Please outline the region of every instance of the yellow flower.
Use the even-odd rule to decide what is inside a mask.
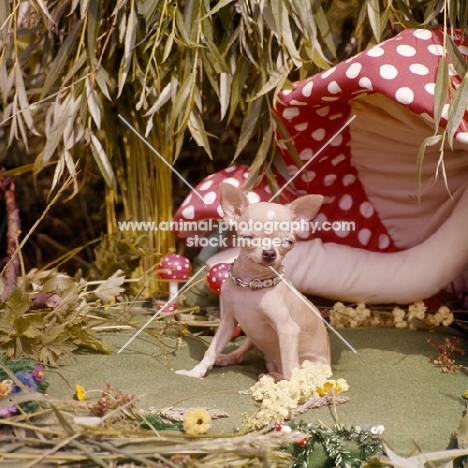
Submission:
[[[85,389],[81,386],[82,385],[76,384],[75,389],[76,387],[76,391],[75,394],[78,401],[84,401],[85,399],[85,393],[86,395]]]
[[[202,408],[194,408],[186,411],[183,418],[183,428],[186,433],[190,435],[201,435],[206,433],[211,427],[211,417],[208,411]]]
[[[468,390],[465,390],[462,396],[464,399],[468,399]]]

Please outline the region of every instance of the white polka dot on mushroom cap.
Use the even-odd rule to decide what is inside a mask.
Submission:
[[[385,52],[384,49],[379,46],[375,46],[371,48],[366,52],[368,56],[373,57],[379,57],[383,55],[384,55]]]
[[[320,212],[319,212],[314,219],[314,223],[318,223],[316,224],[321,230],[321,225],[328,222],[328,218],[327,217],[324,213]]]
[[[325,117],[330,111],[330,107],[328,106],[324,106],[322,107],[317,109],[316,111],[317,115],[321,117]]]
[[[435,83],[428,83],[426,84],[425,84],[424,88],[428,93],[433,95],[435,92]]]
[[[359,241],[362,246],[366,246],[368,244],[372,234],[370,230],[366,228],[364,228],[359,231],[357,236]]]
[[[299,154],[299,158],[304,161],[308,161],[313,156],[313,152],[312,149],[308,148],[304,148]]]
[[[225,167],[224,172],[228,173],[233,172],[236,170],[236,166],[230,166],[226,168]]]
[[[397,68],[393,65],[389,64],[385,64],[380,67],[380,76],[385,79],[390,80],[394,79],[398,74],[398,72]]]
[[[417,63],[412,63],[409,68],[412,73],[414,74],[423,76],[428,74],[429,72],[429,70],[425,65]]]
[[[415,55],[416,53],[416,51],[414,47],[408,45],[402,44],[397,47],[396,50],[399,55],[406,57],[411,57]]]
[[[199,188],[198,190],[201,191],[205,191],[212,187],[213,182],[212,180],[208,180],[203,183],[202,184]]]
[[[305,183],[311,182],[315,179],[316,175],[317,174],[313,171],[308,171],[305,173],[301,173],[300,179],[301,178]]]
[[[298,107],[286,107],[283,112],[283,117],[286,119],[290,120],[300,115],[300,111]]]
[[[345,211],[351,209],[353,202],[352,197],[348,194],[346,194],[342,196],[338,203],[339,208]]]
[[[203,198],[205,204],[212,204],[217,200],[217,196],[216,192],[212,191],[207,193],[206,193]]]
[[[343,154],[341,153],[335,157],[331,160],[331,163],[334,167],[335,166],[346,160],[346,156]]]
[[[338,134],[332,141],[331,140],[329,144],[334,147],[337,146],[341,146],[341,145],[343,141],[343,136],[342,134]]]
[[[181,213],[184,219],[194,219],[195,215],[195,209],[193,205],[188,205],[183,209]]]
[[[444,54],[444,49],[442,45],[436,44],[432,44],[428,46],[428,48],[429,52],[434,55],[441,56]]]
[[[371,80],[367,77],[361,77],[359,81],[359,86],[366,89],[371,90],[373,90],[373,86]]]
[[[413,31],[413,35],[419,39],[424,40],[428,40],[432,38],[432,33],[430,30],[424,29],[415,29],[417,30]]]
[[[247,197],[250,203],[258,203],[261,199],[259,195],[255,192],[254,191],[250,191],[247,195]]]
[[[406,87],[402,87],[397,90],[395,94],[395,97],[397,101],[403,104],[409,104],[413,102],[414,98],[414,93],[410,88]]]
[[[308,122],[304,122],[299,124],[298,124],[294,126],[295,130],[300,132],[301,131],[305,131],[308,127]]]
[[[328,187],[329,186],[330,186],[335,182],[337,178],[336,174],[326,174],[323,180],[324,185]]]
[[[308,98],[309,97],[311,96],[313,87],[313,82],[311,81],[307,83],[306,83],[301,92],[303,96]]]
[[[343,239],[349,236],[350,232],[352,232],[348,229],[345,229],[345,226],[347,226],[347,221],[337,221],[341,227],[340,229],[334,229],[334,231],[333,231],[338,238],[342,238]]]
[[[228,177],[230,178],[226,178],[223,182],[231,185],[238,188],[240,185],[240,184],[239,180],[235,179],[236,178]],[[248,176],[248,173],[245,173],[243,174]]]
[[[342,92],[342,90],[336,81],[333,81],[329,83],[327,88],[330,93],[333,94],[337,94],[341,92]]]
[[[362,66],[360,63],[356,62],[355,61],[346,71],[346,75],[349,79],[353,79],[357,77],[359,74],[362,68]]]
[[[390,239],[388,235],[386,234],[381,234],[379,237],[378,241],[378,245],[379,249],[383,250],[389,247],[390,243]]]
[[[329,76],[335,72],[336,68],[337,67],[333,67],[327,71],[323,73],[322,72],[321,78],[324,79],[328,78]]]
[[[347,174],[343,176],[342,181],[344,186],[347,187],[353,184],[356,180],[356,176],[353,174]]]
[[[191,203],[192,197],[193,197],[193,193],[191,191],[189,194],[183,202],[181,206],[182,206],[182,207],[187,205],[187,204]]]
[[[324,139],[326,133],[324,128],[320,128],[313,131],[311,135],[314,140],[319,141],[323,140],[323,137]]]
[[[374,213],[374,209],[372,204],[370,202],[366,201],[362,203],[361,203],[359,207],[359,211],[362,216],[367,219],[371,218]]]

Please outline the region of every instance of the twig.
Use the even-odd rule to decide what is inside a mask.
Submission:
[[[78,173],[74,176],[69,176],[52,200],[48,204],[43,212],[39,218],[30,229],[19,245],[16,248],[8,261],[0,273],[0,278],[3,277],[8,268],[30,237],[35,230],[45,217],[48,212],[51,208],[58,200],[64,191],[71,185],[78,174]]]

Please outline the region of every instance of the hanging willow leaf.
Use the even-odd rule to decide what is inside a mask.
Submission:
[[[234,156],[234,160],[238,157],[247,144],[256,128],[260,115],[262,107],[263,102],[262,98],[258,98],[254,100],[249,102],[248,105],[245,119],[243,121],[241,128],[239,140]]]
[[[87,44],[88,58],[90,63],[93,64],[96,52],[97,37],[102,18],[102,0],[96,0],[89,3],[87,19]]]
[[[117,96],[119,97],[127,80],[127,77],[130,69],[133,50],[135,46],[137,32],[138,22],[133,1],[132,4],[125,31],[124,54],[120,66],[118,80],[118,89]]]
[[[468,71],[468,60],[463,56],[450,35],[445,38],[447,39],[446,43],[448,55],[456,72],[457,72],[460,77],[463,77]]]
[[[422,166],[425,154],[425,151],[428,146],[433,146],[443,141],[443,135],[434,135],[424,139],[424,140],[420,146],[418,151],[416,163],[416,174],[417,184],[418,198],[418,202],[420,202],[421,190],[421,186]]]
[[[61,105],[57,103],[59,110],[59,117],[54,120],[50,129],[47,133],[47,140],[43,151],[39,154],[34,163],[34,174],[37,175],[45,166],[50,160],[54,154],[60,142],[63,138],[67,126],[72,127],[79,109],[81,102],[81,98],[79,95],[76,100],[69,94]]]
[[[46,76],[46,78],[41,91],[41,99],[46,96],[59,77],[63,77],[63,71],[67,63],[69,63],[74,45],[75,47],[76,38],[81,29],[83,21],[79,19],[64,41],[59,50],[55,59],[51,65],[49,71]]]
[[[203,121],[197,109],[194,109],[190,114],[190,116],[188,124],[188,128],[192,136],[199,146],[203,147],[211,159],[213,159],[207,133],[205,130]]]
[[[114,172],[111,164],[103,148],[101,143],[97,137],[92,133],[90,133],[91,147],[92,153],[97,164],[104,179],[108,186],[114,190],[116,190],[116,181]]]
[[[453,149],[453,138],[456,131],[460,125],[464,117],[468,100],[468,72],[464,77],[461,83],[453,95],[449,110],[448,116],[447,131],[447,137],[451,148]]]
[[[444,54],[440,59],[438,64],[436,81],[434,93],[434,111],[435,131],[436,134],[439,128],[440,119],[442,115],[445,105],[446,105],[449,92],[449,71],[447,59]]]
[[[372,31],[377,42],[380,42],[381,33],[380,12],[379,0],[366,0],[367,13],[371,27]]]
[[[88,77],[85,82],[86,84],[86,100],[88,107],[88,109],[94,122],[95,122],[97,129],[101,129],[101,105],[96,91],[93,85],[92,86]]]

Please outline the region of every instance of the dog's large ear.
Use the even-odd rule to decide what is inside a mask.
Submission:
[[[220,193],[220,204],[224,213],[224,220],[234,219],[238,219],[243,213],[249,204],[249,200],[243,192],[232,185],[226,183],[222,183],[219,185]]]
[[[323,202],[324,197],[321,195],[307,195],[299,198],[292,202],[290,206],[290,209],[293,215],[294,220],[303,220],[310,221],[315,217],[319,210]]]

